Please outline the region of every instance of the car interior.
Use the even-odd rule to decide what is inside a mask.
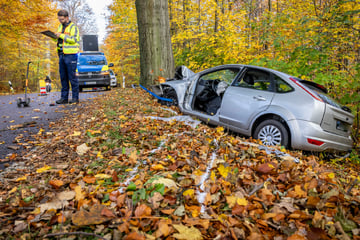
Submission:
[[[209,115],[215,115],[217,111],[221,105],[222,97],[226,89],[233,81],[239,73],[239,69],[224,69],[214,72],[201,76],[196,87],[194,100],[193,105],[193,109],[197,111],[203,112]]]
[[[275,87],[275,83],[272,82],[270,73],[261,70],[253,69],[248,69],[243,76],[239,78],[233,83],[233,81],[236,77],[239,71],[240,70],[231,70],[232,74],[229,74],[229,68],[227,73],[224,69],[221,73],[221,71],[202,76],[198,82],[198,84],[196,88],[193,108],[194,110],[203,112],[210,115],[215,115],[217,111],[221,105],[222,97],[227,87],[230,85],[237,87],[255,89],[263,91],[274,91]]]

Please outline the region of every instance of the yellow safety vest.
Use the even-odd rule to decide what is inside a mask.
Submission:
[[[79,46],[80,36],[78,27],[73,23],[71,22],[65,29],[64,33],[62,33],[62,30],[63,26],[61,23],[59,26],[57,32],[62,34],[58,37],[62,39],[63,39],[62,47],[63,49],[63,53],[66,54],[77,54],[79,51]],[[57,46],[57,50],[59,50],[61,46]]]

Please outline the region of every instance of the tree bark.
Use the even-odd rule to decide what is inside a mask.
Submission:
[[[139,35],[140,59],[140,67],[141,71],[140,76],[140,84],[147,86],[153,85],[158,77],[163,77],[168,78],[173,77],[174,71],[174,61],[171,42],[168,6],[168,0],[135,0]]]

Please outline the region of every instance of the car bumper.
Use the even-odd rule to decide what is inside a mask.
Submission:
[[[111,88],[112,87],[116,87],[117,85],[117,81],[115,80],[111,80],[110,83]]]
[[[110,86],[110,80],[98,79],[93,79],[83,80],[79,79],[79,86],[82,87],[100,87]]]
[[[290,129],[294,129],[291,135],[292,139],[292,148],[305,150],[312,151],[323,151],[330,150],[343,151],[347,151],[352,149],[353,143],[350,136],[346,137],[327,132],[322,129],[318,124],[311,122],[299,120],[292,121],[288,121]],[[318,145],[309,143],[309,139],[321,142],[324,142],[320,145]]]

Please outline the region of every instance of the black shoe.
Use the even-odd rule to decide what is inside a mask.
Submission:
[[[55,102],[58,104],[68,104],[68,100],[62,99],[60,99]]]
[[[68,102],[71,104],[76,103],[74,104],[78,104],[79,103],[79,99],[72,99]]]

